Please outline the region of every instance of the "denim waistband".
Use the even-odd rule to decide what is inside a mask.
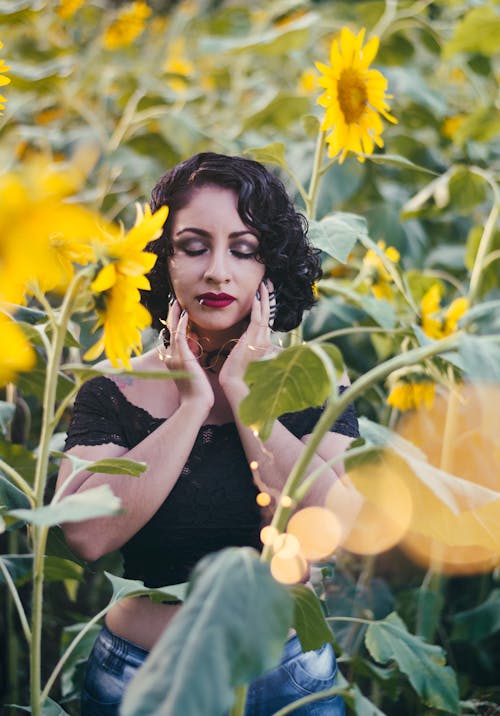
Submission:
[[[149,653],[146,649],[124,638],[119,636],[110,630],[104,622],[98,637],[98,642],[108,653],[111,652],[116,657],[120,658],[129,663],[134,665],[138,665],[142,664]],[[281,664],[296,657],[302,651],[299,639],[295,634],[288,639],[284,645],[281,660]]]
[[[131,665],[138,666],[142,664],[148,655],[148,650],[124,638],[117,635],[110,630],[105,623],[104,623],[98,636],[97,643],[98,648],[101,647],[109,653],[113,654],[115,658],[121,659]]]

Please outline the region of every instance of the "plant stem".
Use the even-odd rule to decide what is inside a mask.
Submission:
[[[321,168],[326,140],[326,130],[320,130],[318,134],[315,152],[313,167],[306,204],[306,210],[308,218],[313,219],[315,218],[315,213],[318,189],[319,189],[319,182],[321,175]]]
[[[347,406],[374,384],[385,378],[396,369],[417,364],[430,357],[454,349],[459,341],[460,333],[458,332],[430,345],[421,346],[394,357],[375,367],[360,377],[339,396],[329,402],[317,423],[305,447],[291,471],[282,491],[282,496],[290,496],[294,501],[296,492],[315,453],[323,437],[338,417],[344,412]],[[273,518],[271,525],[282,533],[292,508],[283,506],[280,500]],[[269,561],[272,556],[272,545],[265,545],[261,557],[262,561]]]
[[[230,712],[230,716],[244,716],[245,706],[248,688],[246,684],[240,686],[235,689],[235,702],[232,707]]]
[[[61,670],[71,654],[85,635],[90,629],[95,624],[107,613],[116,602],[112,601],[89,621],[85,625],[66,649],[54,668],[49,678],[46,683],[41,695],[41,699],[42,703],[46,700]]]
[[[17,471],[11,466],[0,458],[0,469],[8,475],[10,476],[13,481],[22,491],[28,498],[33,505],[35,499],[35,495],[31,487]]]
[[[31,635],[29,626],[25,611],[22,604],[18,591],[11,576],[2,559],[0,557],[0,568],[17,610],[25,638],[30,645],[31,641]]]
[[[477,297],[483,276],[483,271],[487,256],[491,246],[495,232],[495,228],[500,212],[500,203],[497,198],[487,218],[481,238],[471,274],[468,297],[470,305],[474,303]]]
[[[43,506],[50,450],[50,441],[53,433],[58,371],[68,323],[70,318],[74,300],[80,286],[81,278],[78,274],[73,280],[64,298],[58,320],[53,316],[52,323],[53,333],[47,355],[47,367],[43,401],[42,422],[34,485],[35,508]],[[41,716],[43,704],[41,697],[41,656],[44,561],[48,530],[46,526],[34,526],[32,531],[33,539],[33,583],[32,606],[32,643],[30,653],[30,672],[31,710],[32,716]]]

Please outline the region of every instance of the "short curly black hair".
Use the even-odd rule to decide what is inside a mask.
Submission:
[[[160,179],[153,189],[150,205],[153,212],[165,205],[169,206],[169,214],[160,237],[149,243],[145,250],[156,254],[158,258],[149,276],[151,290],[142,292],[142,304],[152,313],[153,327],[159,330],[161,325],[160,319],[165,319],[169,297],[172,293],[166,260],[171,253],[171,229],[175,212],[187,205],[194,190],[207,185],[214,185],[233,190],[238,194],[238,213],[245,224],[259,232],[259,260],[266,266],[266,276],[270,278],[276,291],[277,309],[273,329],[286,332],[299,325],[304,311],[315,303],[313,285],[321,276],[319,252],[311,246],[307,238],[307,219],[296,210],[281,180],[258,162],[237,156],[230,156],[204,151],[178,164]]]

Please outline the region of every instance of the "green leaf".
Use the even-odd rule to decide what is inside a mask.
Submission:
[[[301,584],[291,586],[291,590],[294,601],[294,609],[293,626],[296,631],[304,652],[317,649],[327,642],[333,643],[333,636],[321,607],[319,600],[311,589]]]
[[[115,603],[127,597],[143,595],[148,595],[152,597],[154,601],[163,601],[184,600],[186,595],[187,583],[182,583],[174,585],[169,585],[165,587],[152,588],[145,586],[143,582],[139,580],[132,580],[119,577],[105,571],[105,575],[111,583],[113,589],[113,593],[111,603]]]
[[[483,178],[465,168],[459,168],[451,177],[448,186],[450,194],[450,208],[459,215],[469,215],[476,206],[484,201],[486,194],[486,184]]]
[[[500,15],[491,7],[484,5],[472,9],[466,14],[462,21],[457,24],[453,38],[443,46],[443,57],[447,59],[460,52],[475,53],[492,56],[498,53],[499,45],[498,39],[500,35]]]
[[[209,37],[202,40],[200,44],[202,52],[218,55],[224,52],[235,54],[243,53],[251,55],[257,55],[285,57],[292,51],[302,48],[308,40],[310,33],[309,29],[318,19],[316,14],[309,13],[295,22],[287,24],[284,28],[274,29],[254,35],[231,38]]]
[[[344,285],[332,279],[323,279],[319,285],[321,290],[342,296],[363,309],[369,317],[373,319],[375,323],[384,328],[391,329],[395,327],[396,319],[395,309],[389,301],[358,293],[348,288]]]
[[[52,455],[70,460],[74,471],[84,469],[90,473],[119,474],[138,477],[149,467],[146,463],[134,461],[126,458],[105,458],[94,462],[85,460],[71,454],[53,450]]]
[[[365,635],[365,643],[372,657],[380,663],[396,662],[400,670],[406,674],[412,686],[426,705],[454,713],[459,712],[459,696],[456,675],[450,667],[445,666],[445,654],[441,647],[429,644],[408,632],[404,623],[394,611],[382,621],[370,624]]]
[[[97,368],[93,366],[87,366],[80,364],[63,364],[60,369],[68,372],[79,378],[83,383],[95,377],[104,376],[124,376],[154,379],[162,378],[167,379],[189,378],[189,373],[182,371],[169,371],[168,374],[165,370],[151,371],[128,371],[121,369],[117,369],[110,367],[103,367]]]
[[[248,367],[244,378],[251,391],[240,404],[239,413],[243,422],[258,432],[261,439],[265,441],[269,437],[274,421],[284,413],[298,411],[313,406],[321,406],[331,393],[330,380],[321,359],[312,347],[304,345],[288,348],[275,357],[251,363]],[[323,344],[322,348],[328,352],[339,374],[343,365],[339,351],[333,345]]]
[[[276,130],[286,130],[290,124],[299,121],[302,116],[309,108],[310,103],[309,99],[289,92],[278,91],[274,97],[263,107],[258,111],[246,117],[243,123],[243,131],[257,130],[267,125],[271,125]]]
[[[195,568],[190,583],[187,600],[153,649],[137,677],[133,679],[125,695],[121,710],[122,716],[141,716],[147,714],[188,714],[192,716],[219,716],[232,706],[234,687],[251,681],[278,664],[292,619],[292,600],[287,589],[275,581],[270,574],[268,565],[260,561],[257,552],[249,548],[228,548],[203,559]]]
[[[464,369],[468,377],[477,382],[484,383],[496,383],[500,382],[500,336],[484,336],[474,337],[470,335],[462,335],[460,339],[458,348],[460,357],[463,363]]]
[[[59,704],[48,697],[43,705],[42,710],[42,716],[69,716],[68,712],[65,711]],[[31,713],[32,711],[31,707],[25,706],[16,705],[15,708]]]
[[[24,479],[28,484],[32,485],[36,466],[36,461],[32,451],[20,445],[11,443],[0,436],[0,455],[3,461],[16,470]],[[0,475],[4,474],[0,468]]]
[[[80,565],[70,560],[52,556],[45,556],[45,577],[47,581],[62,581],[68,579],[76,580],[83,583],[83,567]]]
[[[356,684],[349,684],[340,670],[337,673],[337,677],[336,682],[338,686],[344,688],[343,697],[347,705],[356,716],[385,716],[384,712],[377,708],[375,704],[365,697]]]
[[[451,639],[469,642],[476,642],[489,637],[500,630],[500,589],[493,589],[484,602],[477,607],[457,613],[450,618],[453,626],[451,633]]]
[[[286,170],[287,166],[285,155],[286,148],[282,142],[274,142],[263,147],[257,148],[251,148],[244,151],[243,154],[247,154],[257,161],[266,164],[274,164]]]
[[[78,643],[71,653],[66,661],[61,679],[61,691],[64,698],[72,697],[77,698],[81,690],[83,673],[83,667],[89,656],[97,636],[101,628],[99,625],[92,625]],[[79,623],[68,626],[63,629],[61,640],[61,654],[67,649],[75,637],[86,627],[86,623]]]
[[[11,403],[2,400],[0,403],[0,430],[5,437],[6,435],[11,421],[15,411],[15,406]]]
[[[32,510],[19,509],[8,512],[8,516],[24,520],[38,526],[50,526],[66,522],[77,522],[89,519],[117,514],[120,512],[121,500],[113,494],[109,485],[105,484],[92,489],[66,496],[54,505],[43,506]]]
[[[342,212],[336,212],[326,216],[320,221],[309,220],[308,236],[313,246],[323,251],[342,263],[347,263],[347,259],[359,237],[368,233],[366,219],[358,215]]]
[[[370,155],[360,155],[367,157],[365,158],[376,164],[384,164],[423,173],[438,177],[438,173],[428,168],[417,164],[409,160],[403,156],[390,154],[372,154]]]
[[[20,586],[30,580],[32,575],[33,555],[10,555],[0,556],[0,559],[10,575],[16,586]],[[5,579],[2,571],[0,571],[0,585],[5,584]]]
[[[20,508],[24,509],[30,507],[30,503],[27,496],[18,488],[0,473],[0,512]]]

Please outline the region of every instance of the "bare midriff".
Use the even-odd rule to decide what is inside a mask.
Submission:
[[[161,636],[171,620],[176,615],[182,604],[152,603],[148,596],[144,597],[127,598],[114,605],[107,615],[106,620],[107,627],[115,634],[147,650],[151,650]]]

